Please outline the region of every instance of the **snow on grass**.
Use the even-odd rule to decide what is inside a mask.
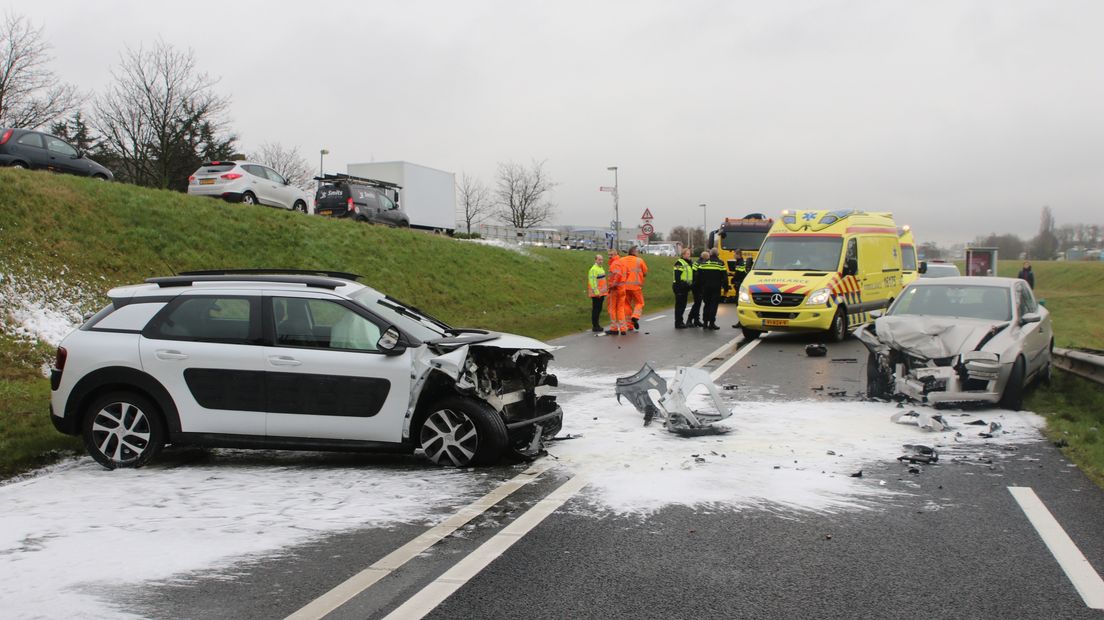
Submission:
[[[5,601],[5,616],[23,618],[128,617],[95,598],[95,593],[108,587],[158,580],[195,570],[217,571],[243,558],[276,551],[333,531],[431,521],[446,508],[468,501],[489,483],[483,473],[415,465],[401,468],[376,464],[317,465],[297,454],[219,450],[216,463],[106,471],[87,457],[65,463],[0,488],[0,600]]]
[[[726,435],[684,438],[667,431],[658,420],[643,428],[643,417],[625,399],[619,406],[613,394],[614,377],[560,369],[556,373],[567,393],[559,399],[567,414],[563,433],[581,435],[575,439],[555,443],[550,450],[563,466],[590,477],[589,496],[614,513],[645,515],[670,505],[739,509],[762,508],[778,511],[823,512],[870,509],[893,494],[877,480],[850,476],[869,464],[888,464],[904,453],[903,444],[932,445],[943,454],[943,463],[956,454],[975,453],[993,443],[1019,443],[1041,440],[1042,418],[1032,413],[989,410],[982,416],[950,417],[955,428],[939,433],[925,432],[916,426],[892,423],[889,417],[898,410],[894,404],[842,401],[740,402],[723,393],[734,415],[716,424],[728,431]],[[1002,423],[1004,432],[992,440],[980,439],[977,426],[962,426],[962,422],[979,417]],[[694,409],[713,410],[701,387],[692,402]]]
[[[527,247],[519,244],[511,243],[502,240],[494,239],[458,239],[458,241],[468,242],[491,247],[495,247],[519,253],[525,255],[531,255]]]
[[[44,342],[54,347],[69,333],[81,324],[84,314],[94,305],[94,301],[78,286],[54,281],[23,278],[11,273],[0,273],[0,326],[8,335],[25,340]]]

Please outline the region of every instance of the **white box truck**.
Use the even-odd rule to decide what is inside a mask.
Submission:
[[[390,182],[401,186],[399,204],[409,217],[411,227],[446,231],[451,234],[456,226],[455,174],[403,161],[347,164],[348,175]]]

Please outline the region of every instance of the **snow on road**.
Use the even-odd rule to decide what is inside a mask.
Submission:
[[[165,580],[190,571],[229,572],[235,562],[277,552],[332,532],[405,523],[432,523],[487,490],[508,472],[439,469],[420,461],[286,453],[220,450],[198,463],[166,455],[146,469],[105,471],[87,457],[70,461],[0,487],[0,599],[13,617],[127,617],[99,595],[106,587]],[[793,514],[874,509],[893,495],[875,479],[850,477],[865,464],[893,462],[905,443],[925,443],[941,449],[944,462],[956,453],[973,454],[991,444],[1038,441],[1041,419],[1033,414],[990,410],[978,415],[1003,423],[1005,433],[990,441],[978,438],[978,427],[956,424],[979,416],[949,417],[956,428],[937,434],[890,422],[893,405],[855,402],[731,402],[736,414],[721,423],[728,434],[687,439],[669,433],[656,421],[647,429],[631,404],[618,404],[611,393],[615,377],[559,368],[565,423],[564,433],[578,438],[554,443],[549,450],[565,473],[585,473],[592,482],[584,492],[588,513],[648,514],[674,503],[706,510],[766,509]]]

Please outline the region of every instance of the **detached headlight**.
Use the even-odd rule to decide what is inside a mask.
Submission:
[[[827,303],[832,295],[829,288],[823,288],[814,291],[809,295],[806,301],[806,305],[823,305]]]
[[[738,302],[751,303],[751,298],[746,287],[741,286],[738,292]]]

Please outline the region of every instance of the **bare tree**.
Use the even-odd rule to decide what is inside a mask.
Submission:
[[[44,39],[42,27],[34,28],[26,17],[7,12],[0,26],[0,126],[30,128],[38,128],[61,118],[78,108],[79,95],[72,85],[62,83],[47,66],[51,58],[48,53],[50,46]]]
[[[1033,240],[1031,244],[1032,253],[1034,258],[1045,260],[1050,260],[1058,249],[1058,242],[1055,232],[1056,225],[1054,216],[1050,207],[1047,205],[1042,208],[1039,233]]]
[[[234,137],[225,131],[223,118],[230,101],[212,91],[217,80],[197,70],[193,51],[179,51],[160,40],[151,49],[126,50],[118,67],[112,73],[115,82],[94,103],[91,123],[104,138],[104,148],[111,153],[117,177],[141,185],[182,190],[186,188],[188,175],[204,160],[228,158],[233,152]]]
[[[292,185],[309,192],[313,191],[315,187],[313,168],[301,154],[297,147],[286,147],[279,143],[270,143],[266,142],[261,144],[259,150],[249,155],[249,159],[256,162],[270,167],[289,180]]]
[[[489,189],[482,182],[466,173],[461,173],[460,181],[457,185],[457,196],[462,219],[466,226],[466,231],[470,236],[472,224],[485,220],[490,213],[492,206]]]
[[[534,160],[530,168],[513,162],[498,164],[497,184],[494,191],[496,202],[496,214],[499,219],[517,228],[530,228],[546,222],[553,216],[554,206],[546,200],[546,194],[556,186],[544,169],[544,161],[538,162]]]

